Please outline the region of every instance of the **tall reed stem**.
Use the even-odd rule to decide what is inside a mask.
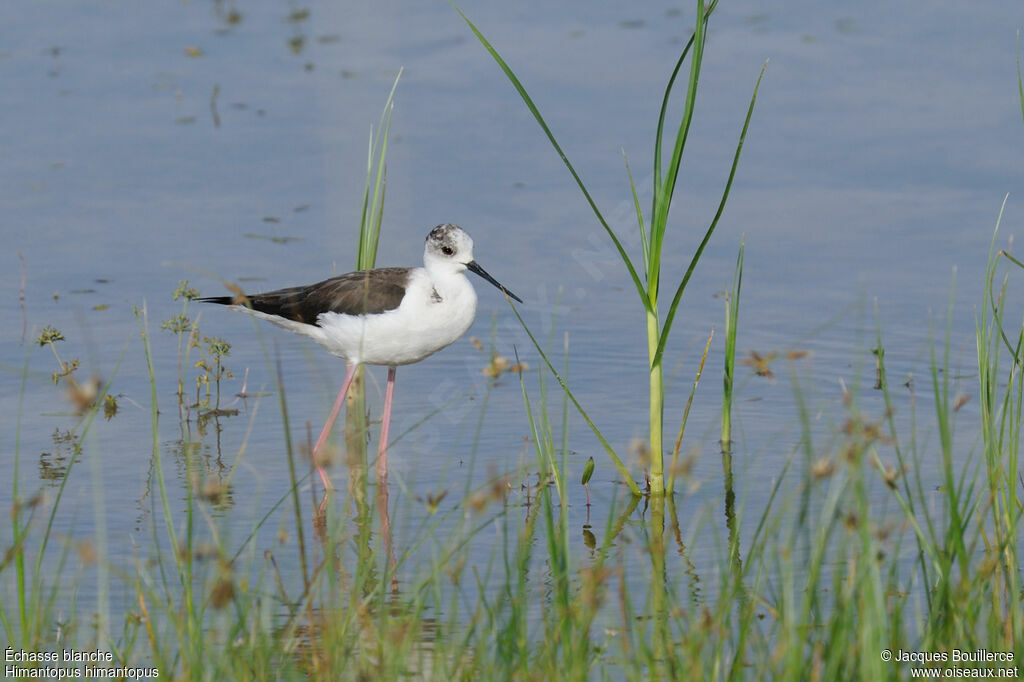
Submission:
[[[656,357],[659,335],[659,323],[656,309],[647,311],[648,346],[650,365],[649,383],[650,389],[649,399],[651,468],[650,473],[650,488],[652,492],[662,493],[665,489],[662,452],[663,426],[663,370],[660,358]]]
[[[645,311],[649,364],[649,397],[650,493],[657,496],[665,493],[663,438],[664,395],[662,360],[675,315],[683,293],[721,217],[733,182],[764,69],[757,80],[718,208],[675,291],[662,324],[659,309],[659,295],[662,250],[673,196],[694,110],[709,18],[719,1],[696,0],[695,29],[677,61],[665,89],[660,109],[654,147],[653,195],[649,222],[645,221],[631,173],[629,179],[643,246],[643,272],[639,271],[618,237],[607,221],[522,83],[498,52],[459,8],[455,8],[510,81],[569,171],[597,219],[613,243],[630,276]],[[674,136],[666,128],[666,119],[676,81],[688,56],[690,66],[689,73],[681,87],[685,87],[682,112]],[[617,456],[606,446],[613,461],[620,470],[633,491],[638,490]],[[663,150],[669,152],[666,164],[662,158]]]

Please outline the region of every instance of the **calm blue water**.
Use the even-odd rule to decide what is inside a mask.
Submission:
[[[418,264],[426,231],[439,222],[458,222],[475,237],[477,260],[526,301],[521,312],[541,339],[551,336],[559,368],[568,334],[570,383],[610,442],[624,451],[646,425],[646,355],[642,314],[632,284],[570,177],[507,81],[448,3],[395,3],[389,8],[314,2],[306,18],[288,18],[295,5],[246,2],[239,24],[226,21],[226,7],[209,3],[7,4],[0,11],[0,75],[5,91],[0,140],[0,197],[5,254],[1,289],[0,424],[4,470],[11,472],[20,414],[20,496],[48,488],[40,463],[59,458],[53,436],[78,422],[50,376],[56,360],[31,342],[48,323],[65,333],[61,357],[81,359],[80,377],[111,377],[122,411],[102,424],[68,483],[57,527],[83,539],[94,535],[92,455],[100,462],[110,556],[126,564],[152,524],[150,387],[133,307],[147,306],[158,389],[160,441],[176,512],[186,485],[176,404],[177,340],[159,324],[181,310],[170,294],[183,278],[207,295],[226,293],[221,278],[259,290],[306,283],[352,269],[369,134],[401,66],[388,157],[387,200],[378,265]],[[842,383],[862,388],[864,412],[878,419],[883,408],[872,387],[876,300],[893,382],[915,376],[924,390],[930,339],[942,330],[956,268],[951,354],[962,393],[975,393],[973,328],[991,236],[1004,194],[1010,192],[999,244],[1021,225],[1022,125],[1015,58],[1024,9],[1019,3],[777,3],[724,3],[713,22],[700,97],[665,249],[662,288],[669,297],[718,202],[758,71],[770,59],[727,210],[684,299],[666,358],[671,374],[665,437],[671,443],[705,339],[713,326],[718,334],[691,418],[685,447],[699,449],[692,493],[679,505],[721,518],[721,467],[716,445],[724,301],[741,237],[746,244],[739,352],[809,349],[799,375],[824,440],[841,420]],[[689,5],[483,2],[465,8],[525,83],[607,217],[638,255],[622,149],[639,186],[649,197],[652,136],[663,87],[689,27]],[[408,545],[424,511],[409,499],[450,488],[446,510],[493,473],[535,468],[518,380],[508,376],[492,391],[473,454],[487,358],[464,339],[430,360],[398,371],[393,432],[401,433],[450,400],[455,403],[405,437],[390,453],[397,543]],[[288,478],[272,360],[279,353],[294,439],[304,440],[307,419],[316,436],[345,368],[308,342],[226,311],[191,307],[204,332],[232,342],[225,402],[242,411],[198,440],[203,476],[223,476],[243,448],[225,531],[241,537],[285,493]],[[800,434],[785,362],[776,360],[774,382],[740,368],[736,492],[754,510]],[[497,292],[481,282],[479,316],[471,333],[487,343],[495,313],[497,349],[532,365],[526,381],[536,401],[539,360]],[[571,415],[569,478],[575,482],[588,455],[596,456],[594,527],[602,529],[618,476],[581,420]],[[369,409],[378,416],[385,371],[372,369]],[[249,392],[267,391],[262,401],[232,402],[247,369]],[[572,485],[572,528],[583,524],[583,489]],[[256,553],[273,542],[276,519],[256,541]],[[926,398],[921,399],[924,440],[931,432]],[[0,509],[11,505],[11,485],[0,485]],[[966,420],[978,410],[974,400],[961,413]]]

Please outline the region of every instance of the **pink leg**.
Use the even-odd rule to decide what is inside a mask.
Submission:
[[[389,367],[386,387],[385,400],[380,438],[379,453],[379,457],[377,465],[378,478],[382,479],[386,479],[387,475],[387,468],[386,453],[389,436],[390,419],[392,402],[396,372],[396,367]]]
[[[325,443],[339,414],[358,365],[350,362],[344,382],[316,444],[313,449],[312,456],[313,461],[316,462],[318,454]],[[326,489],[331,490],[333,486],[330,481],[324,468],[318,465],[318,472],[323,482]]]

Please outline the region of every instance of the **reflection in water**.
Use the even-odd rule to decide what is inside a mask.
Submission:
[[[234,416],[227,411],[211,411],[197,415],[195,436],[190,432],[191,420],[182,420],[180,424],[184,436],[173,442],[170,449],[177,472],[177,477],[183,488],[188,488],[190,494],[209,503],[216,511],[223,513],[234,507],[235,502],[231,480],[233,472],[232,467],[224,461],[221,439],[223,427],[219,420],[225,416]],[[212,447],[206,443],[211,431],[215,437]]]
[[[596,537],[592,531],[589,521],[589,509],[588,512],[588,522],[583,525],[582,534],[584,545],[590,552],[590,556],[593,557],[596,546]]]
[[[56,428],[51,436],[54,446],[52,451],[40,453],[38,465],[39,478],[49,487],[56,487],[60,486],[73,463],[77,462],[81,450],[78,440],[72,431]]]
[[[740,540],[735,507],[735,499],[734,482],[732,466],[732,454],[730,450],[723,447],[721,454],[723,467],[723,482],[725,494],[725,517],[728,534],[729,560],[727,564],[731,567],[735,593],[745,609],[750,606],[750,598],[745,584],[743,580],[743,562],[740,547]]]
[[[704,604],[700,586],[701,580],[697,569],[690,556],[687,548],[682,539],[681,531],[676,510],[675,497],[671,495],[666,497],[669,509],[671,527],[677,547],[677,554],[684,562],[684,572],[688,579],[690,602],[695,607]]]
[[[397,571],[398,565],[392,529],[387,474],[381,470],[375,483],[371,484],[368,472],[366,431],[369,421],[363,408],[363,371],[360,367],[347,398],[345,441],[345,456],[348,484],[345,491],[325,490],[316,508],[313,524],[323,558],[313,568],[313,574],[326,572],[331,590],[306,589],[304,609],[290,611],[282,628],[292,627],[299,642],[294,654],[298,663],[307,667],[310,675],[328,678],[337,670],[352,670],[352,654],[359,654],[360,676],[370,676],[384,664],[395,638],[412,637],[416,645],[428,652],[438,630],[433,619],[420,616],[412,601],[404,602]],[[408,633],[401,630],[410,622],[418,623],[418,632]],[[356,632],[339,631],[338,623],[351,623]],[[375,504],[370,503],[370,489],[374,492]],[[353,548],[354,554],[346,557],[347,548]],[[416,613],[416,619],[408,619],[409,613]],[[430,661],[429,654],[418,659]],[[385,558],[381,565],[381,548]]]
[[[729,556],[730,562],[736,570],[736,575],[740,576],[742,572],[742,559],[740,555],[739,538],[735,508],[735,499],[734,482],[732,466],[732,452],[724,447],[721,453],[723,469],[724,501],[724,509],[729,545]]]

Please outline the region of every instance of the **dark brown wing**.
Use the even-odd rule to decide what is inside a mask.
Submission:
[[[319,314],[330,312],[352,315],[376,314],[397,308],[401,303],[409,277],[410,268],[384,268],[367,271],[358,271],[325,280],[316,284],[282,289],[248,296],[248,303],[254,310],[315,326]],[[200,300],[222,304],[246,304],[231,297],[211,297]]]

